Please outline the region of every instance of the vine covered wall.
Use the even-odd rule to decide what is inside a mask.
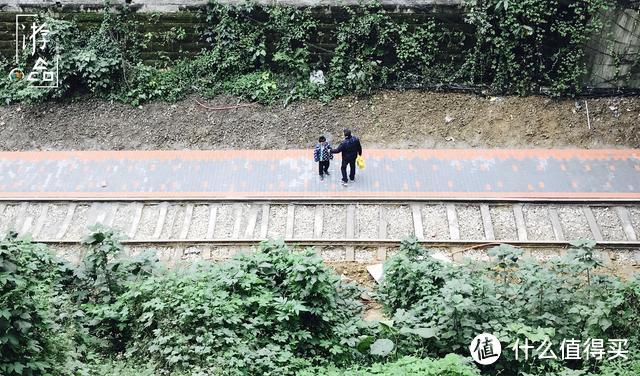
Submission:
[[[592,87],[609,88],[623,87],[640,88],[640,7],[639,2],[625,6],[618,6],[605,12],[603,29],[595,34],[588,45],[587,51],[589,71],[585,82]]]
[[[136,2],[103,6],[93,5],[23,6],[18,11],[38,13],[52,27],[57,51],[50,48],[44,53],[53,56],[61,51],[60,88],[46,92],[34,91],[23,83],[0,83],[0,99],[8,102],[49,99],[88,92],[135,104],[154,99],[176,100],[193,91],[206,96],[227,93],[265,103],[311,98],[326,100],[346,94],[366,94],[381,88],[404,89],[460,89],[493,94],[542,94],[554,96],[568,96],[606,90],[611,93],[638,89],[636,10],[637,3],[608,0],[489,0],[439,1],[392,3],[387,0],[353,5],[269,4],[238,2],[196,4],[188,3],[174,12],[149,11]],[[8,73],[14,59],[15,12],[0,13],[0,50],[4,57],[2,67]],[[21,56],[20,64],[30,66],[30,56]],[[315,82],[309,78],[322,72]]]
[[[152,34],[153,41],[143,54],[146,62],[157,62],[167,57],[176,58],[199,52],[204,46],[201,42],[201,32],[205,24],[202,16],[211,0],[112,0],[108,2],[115,9],[128,9],[140,23],[141,34]],[[15,55],[15,15],[27,13],[47,13],[58,19],[72,20],[77,22],[80,30],[87,30],[99,26],[103,18],[101,12],[105,7],[105,0],[65,0],[53,2],[41,0],[0,1],[0,54],[9,57]],[[422,23],[426,18],[435,17],[454,27],[464,26],[462,0],[434,0],[414,1],[382,0],[378,2],[394,19],[411,23]],[[310,0],[295,0],[263,1],[258,0],[250,3],[257,4],[286,6],[301,9],[308,9],[319,24],[319,31],[325,35],[334,34],[339,23],[345,21],[344,6],[356,6],[363,2],[356,0],[324,1]],[[326,50],[332,51],[336,47],[335,40],[319,37],[317,41],[320,47],[314,52],[319,56],[326,56]],[[215,3],[233,6],[245,4],[246,0],[220,0]],[[172,37],[171,30],[184,30],[184,36],[177,35],[173,44],[165,42]]]

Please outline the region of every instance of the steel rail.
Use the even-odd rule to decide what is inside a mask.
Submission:
[[[547,247],[558,248],[571,247],[571,241],[543,240],[530,240],[524,241],[518,240],[498,241],[476,240],[418,240],[420,244],[433,247],[473,247],[497,244],[508,244],[525,248],[543,248]],[[183,247],[203,245],[212,246],[247,246],[259,244],[263,239],[201,239],[127,239],[121,240],[122,245],[141,246],[145,245],[150,246],[176,246]],[[401,240],[393,239],[335,239],[331,240],[323,239],[285,239],[288,244],[300,246],[347,246],[370,247],[391,247],[400,245]],[[601,241],[596,243],[596,248],[603,249],[640,249],[640,241]],[[33,242],[51,245],[82,245],[82,240],[64,239],[34,239]]]
[[[361,204],[365,203],[386,204],[427,203],[431,204],[446,203],[458,203],[462,204],[469,203],[478,204],[482,203],[493,204],[512,204],[516,203],[529,204],[551,204],[556,205],[587,204],[596,206],[603,205],[640,205],[640,199],[607,199],[579,198],[575,199],[559,198],[555,199],[547,198],[476,198],[458,197],[436,198],[411,198],[401,197],[397,198],[381,197],[377,198],[373,197],[356,198],[352,197],[329,197],[325,198],[319,197],[274,197],[256,198],[252,197],[197,199],[187,197],[183,198],[178,197],[162,198],[88,198],[84,197],[70,198],[7,198],[0,197],[0,203],[18,203],[25,202],[62,204],[67,203],[121,203],[139,202],[148,204],[165,202],[193,204],[223,203],[255,203],[298,204],[302,205],[307,204],[313,205],[322,204]]]

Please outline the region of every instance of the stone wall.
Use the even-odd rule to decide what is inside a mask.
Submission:
[[[143,52],[143,59],[150,64],[168,58],[172,59],[195,54],[205,47],[200,40],[200,31],[203,25],[198,12],[206,6],[208,0],[192,0],[188,1],[170,0],[112,0],[110,4],[129,7],[135,11],[136,18],[141,21],[143,32],[159,36],[173,29],[183,29],[187,35],[183,40],[174,43],[153,39],[147,50]],[[97,26],[101,23],[102,15],[98,12],[103,8],[104,0],[82,0],[78,1],[68,0],[52,1],[46,0],[0,1],[0,54],[11,59],[15,54],[15,15],[21,13],[51,12],[58,19],[74,19],[82,31]],[[415,23],[420,22],[427,17],[435,17],[447,23],[448,27],[456,29],[470,29],[464,22],[461,4],[464,0],[435,0],[419,1],[415,0],[399,1],[383,0],[384,7],[389,10],[394,18],[400,18]],[[319,28],[323,35],[313,42],[318,48],[315,52],[316,60],[328,60],[336,45],[335,41],[327,38],[334,35],[335,28],[346,16],[343,8],[334,5],[349,3],[357,4],[357,0],[329,1],[298,0],[270,1],[260,0],[261,3],[278,3],[311,8],[314,16],[319,22]],[[219,2],[239,3],[245,0],[223,0]]]
[[[638,1],[620,1],[618,7],[610,10],[604,15],[605,27],[585,46],[588,57],[588,73],[585,78],[585,85],[593,88],[606,90],[620,88],[640,89],[640,18]],[[169,32],[173,29],[183,29],[186,33],[185,38],[179,42],[172,43],[153,40],[143,54],[144,61],[153,62],[196,54],[204,47],[199,38],[202,23],[197,11],[206,6],[209,0],[111,0],[110,4],[133,9],[141,23],[144,32],[159,35]],[[12,59],[15,53],[15,15],[19,13],[51,12],[56,18],[74,19],[83,30],[98,26],[102,16],[97,12],[104,7],[104,0],[0,0],[0,55]],[[426,17],[435,17],[446,23],[451,29],[469,31],[468,25],[464,24],[463,0],[379,0],[394,18],[402,18],[411,22],[419,22]],[[333,35],[332,31],[345,15],[338,5],[357,4],[359,0],[253,0],[265,4],[282,4],[311,8],[326,35]],[[329,58],[336,42],[322,38],[314,42],[320,47],[316,52],[316,59],[325,60]],[[228,3],[242,3],[246,0],[217,0]],[[443,53],[455,53],[450,50]]]
[[[93,10],[101,8],[105,0],[1,0],[0,5],[0,11],[20,11],[55,7],[68,10]],[[111,0],[110,3],[116,5],[128,5],[142,12],[173,12],[193,9],[205,6],[210,0]],[[255,3],[264,4],[281,4],[302,7],[318,7],[342,5],[357,5],[361,0],[254,0]],[[465,0],[379,0],[380,3],[386,6],[418,9],[422,7],[441,6],[456,6],[462,4]],[[246,0],[217,0],[221,3],[236,4],[244,3]]]
[[[198,27],[202,24],[196,12],[180,11],[182,12],[162,13],[155,15],[148,13],[136,14],[136,19],[141,22],[142,33],[151,33],[156,36],[149,44],[142,57],[148,63],[158,62],[166,58],[174,59],[183,56],[189,56],[197,53],[204,47],[201,42]],[[13,59],[15,55],[15,16],[19,13],[11,12],[0,12],[0,54],[7,58]],[[102,14],[96,11],[54,11],[53,16],[58,19],[73,20],[77,23],[79,29],[83,31],[98,27],[102,21]],[[170,32],[172,28],[184,30],[186,35],[183,40],[173,43],[160,39],[161,34]]]

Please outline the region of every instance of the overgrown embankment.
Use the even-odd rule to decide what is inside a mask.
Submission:
[[[37,375],[193,375],[449,375],[472,376],[498,374],[507,376],[530,375],[636,376],[639,372],[637,318],[640,313],[640,280],[637,276],[625,281],[598,273],[601,262],[593,251],[594,241],[576,241],[565,257],[549,259],[543,264],[523,256],[523,252],[506,244],[489,250],[490,260],[458,265],[437,261],[412,238],[402,243],[398,253],[385,264],[385,277],[377,293],[389,320],[365,322],[362,318],[362,290],[332,274],[313,250],[295,250],[280,242],[265,242],[254,252],[235,255],[233,259],[220,264],[207,263],[185,264],[170,271],[158,262],[153,250],[134,257],[125,255],[116,233],[99,227],[84,241],[86,251],[80,265],[70,265],[55,257],[44,247],[10,233],[0,244],[0,372],[6,376]],[[477,368],[469,359],[469,346],[474,335],[491,332],[503,343],[501,357],[494,365]],[[590,339],[597,340],[582,358],[564,357],[558,348],[573,338],[579,345]],[[513,348],[526,340],[528,358],[516,357]],[[556,358],[542,358],[552,345]]]

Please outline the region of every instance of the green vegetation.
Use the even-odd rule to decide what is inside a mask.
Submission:
[[[248,3],[236,6],[212,3],[203,14],[204,26],[200,36],[205,47],[197,56],[153,66],[142,64],[142,51],[149,48],[150,36],[142,33],[134,14],[127,11],[117,13],[105,11],[99,29],[81,33],[73,22],[45,18],[52,30],[52,42],[43,54],[50,59],[59,54],[61,87],[54,90],[35,89],[24,82],[11,83],[8,79],[0,81],[0,99],[6,103],[64,98],[88,93],[136,105],[151,100],[175,101],[194,91],[209,97],[225,92],[260,103],[289,102],[305,98],[329,99],[346,94],[368,94],[380,88],[474,88],[495,93],[547,93],[553,95],[570,95],[581,91],[581,78],[585,72],[584,42],[601,26],[597,15],[608,6],[607,0],[562,1],[558,0],[493,0],[481,1],[469,0],[466,4],[466,27],[454,29],[450,24],[435,18],[417,18],[413,20],[395,17],[376,3],[340,8],[335,30],[326,30],[310,8],[301,9],[285,6],[265,6]],[[156,38],[170,44],[179,44],[185,36],[183,29],[174,28]],[[326,79],[324,84],[310,82],[310,73],[322,69]],[[328,50],[316,41],[320,37],[335,44],[335,49]],[[25,53],[20,66],[33,66],[33,58]],[[8,73],[13,65],[5,61],[1,71]]]
[[[594,273],[600,263],[594,254],[592,241],[576,241],[565,258],[552,259],[543,264],[528,258],[522,258],[522,250],[506,245],[498,246],[488,251],[493,260],[485,263],[472,262],[462,267],[442,263],[432,258],[414,241],[407,241],[402,245],[401,253],[386,264],[384,283],[380,287],[380,298],[384,303],[388,315],[394,318],[395,325],[420,325],[430,329],[434,336],[425,340],[419,348],[422,353],[443,355],[452,351],[464,354],[469,345],[469,339],[480,333],[492,333],[504,344],[514,344],[517,339],[526,340],[536,348],[546,340],[558,346],[565,339],[629,339],[631,349],[640,347],[640,335],[632,318],[639,314],[640,280],[637,276],[626,284],[608,274]],[[565,365],[549,360],[515,361],[512,350],[491,368],[485,367],[488,372],[517,375],[516,371],[528,374],[560,374]],[[590,361],[571,363],[571,368],[595,371],[602,362]]]
[[[188,263],[168,270],[158,263],[152,250],[134,258],[124,255],[116,233],[97,226],[84,242],[87,250],[79,265],[69,265],[53,257],[45,247],[11,233],[0,244],[0,372],[4,375],[295,375],[446,375],[469,376],[483,374],[518,375],[637,375],[640,368],[638,353],[640,338],[636,321],[640,311],[640,280],[637,276],[627,281],[599,273],[592,242],[576,242],[567,257],[541,264],[522,257],[522,251],[505,245],[490,250],[491,261],[462,265],[445,264],[435,259],[414,240],[404,241],[399,253],[387,262],[384,280],[378,291],[388,320],[368,322],[362,320],[361,288],[341,282],[312,250],[293,250],[281,242],[263,242],[255,252],[239,255],[224,263]],[[558,346],[563,338],[629,339],[628,360],[514,360],[512,342],[526,339],[536,345],[548,340]],[[495,334],[503,344],[503,355],[493,366],[476,367],[470,359],[468,347],[472,338],[483,331]]]
[[[480,374],[477,368],[470,363],[468,359],[455,354],[450,354],[441,359],[434,360],[426,358],[419,358],[407,356],[388,363],[378,363],[368,367],[354,367],[346,369],[340,369],[333,367],[329,367],[302,371],[298,376],[310,376],[314,375],[333,376],[354,376],[377,375],[393,376],[400,375],[441,376],[479,376]]]

